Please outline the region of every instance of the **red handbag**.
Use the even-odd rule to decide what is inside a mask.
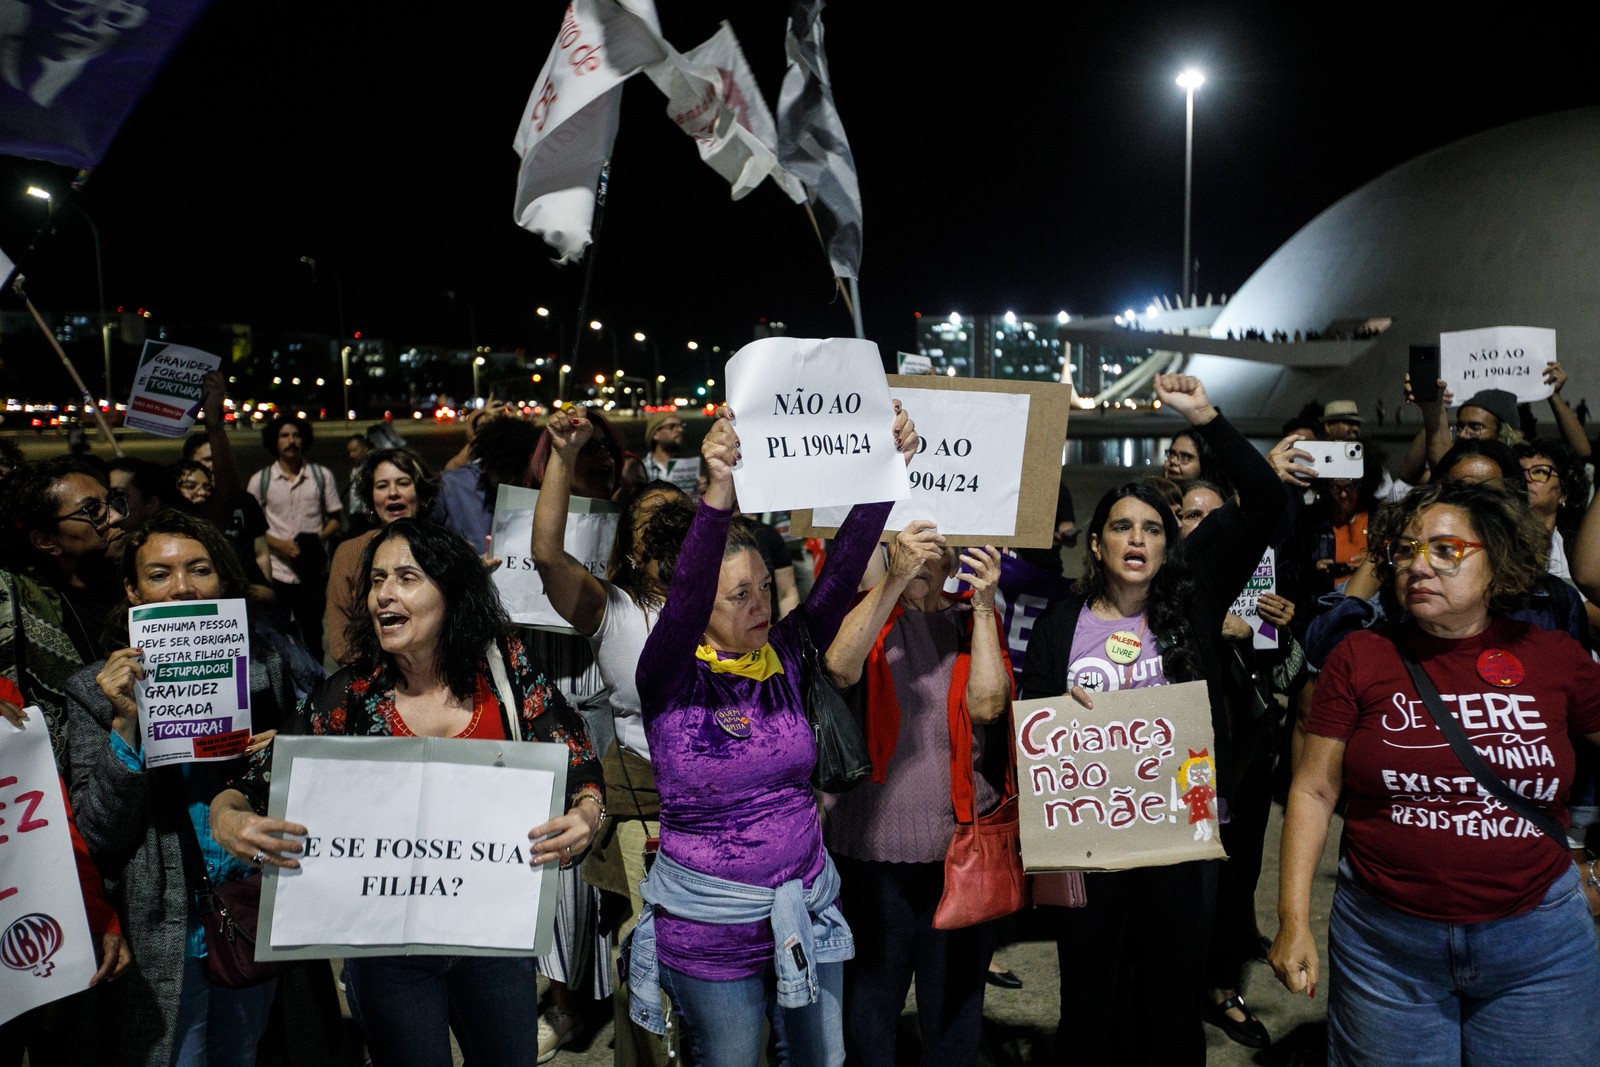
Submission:
[[[992,811],[962,823],[962,813],[974,815],[975,780],[970,745],[958,745],[954,732],[965,713],[958,718],[952,708],[951,721],[953,750],[963,752],[969,787],[961,798],[952,784],[952,798],[958,819],[944,860],[944,889],[933,919],[933,928],[943,930],[958,929],[1009,916],[1028,905],[1028,887],[1020,852],[1020,833],[1015,754],[1008,743],[1004,797]],[[1008,707],[1005,721],[1010,724],[1010,712]]]

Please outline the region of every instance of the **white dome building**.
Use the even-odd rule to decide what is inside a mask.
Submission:
[[[1591,387],[1600,400],[1600,113],[1600,107],[1561,112],[1501,127],[1443,147],[1396,167],[1327,208],[1275,252],[1224,306],[1209,330],[1213,338],[1242,337],[1245,331],[1347,331],[1364,322],[1392,320],[1375,342],[1357,346],[1327,342],[1281,345],[1281,361],[1256,344],[1251,359],[1203,353],[1205,343],[1190,337],[1187,371],[1203,376],[1214,397],[1229,410],[1288,416],[1310,398],[1353,398],[1367,414],[1381,396],[1392,411],[1400,399],[1410,344],[1436,342],[1439,332],[1498,325],[1544,326],[1556,329],[1558,353],[1573,380],[1564,393],[1574,405]],[[1310,354],[1325,344],[1329,359]]]

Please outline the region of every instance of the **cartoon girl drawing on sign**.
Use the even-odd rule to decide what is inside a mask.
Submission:
[[[1212,803],[1216,797],[1216,791],[1214,787],[1215,767],[1207,749],[1203,748],[1199,753],[1189,750],[1189,757],[1180,766],[1177,778],[1178,785],[1187,789],[1179,798],[1187,805],[1190,825],[1195,826],[1194,841],[1210,841],[1213,836],[1213,824],[1215,820]]]

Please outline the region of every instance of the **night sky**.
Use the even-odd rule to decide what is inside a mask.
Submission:
[[[1197,100],[1194,239],[1199,292],[1233,292],[1281,242],[1339,197],[1416,154],[1501,123],[1600,100],[1588,35],[1520,6],[1515,25],[1448,7],[1450,23],[1412,21],[1411,6],[1139,4],[1095,5],[913,5],[837,1],[823,12],[837,102],[858,163],[866,219],[861,289],[868,335],[888,350],[914,345],[913,314],[1008,310],[1108,314],[1180,287],[1184,96],[1172,80],[1190,62],[1209,77]],[[543,303],[574,324],[583,266],[553,267],[544,243],[513,225],[514,128],[561,20],[561,2],[401,5],[360,0],[215,3],[176,52],[88,184],[83,201],[103,231],[109,303],[152,307],[162,322],[249,322],[257,328],[334,332],[334,300],[326,269],[317,287],[299,257],[310,255],[342,276],[348,328],[408,343],[467,344],[471,336],[498,349],[553,350],[556,334],[532,314]],[[659,338],[669,369],[689,338],[736,348],[761,318],[781,320],[797,335],[849,334],[851,326],[804,213],[768,184],[738,203],[665,115],[663,96],[641,75],[628,83],[589,315],[620,327],[625,353],[636,328]],[[728,15],[772,106],[783,74],[784,1],[660,2],[664,34],[681,49],[701,42]],[[89,234],[71,218],[29,271],[33,296],[44,308],[93,306]],[[0,244],[17,256],[42,210],[20,192],[29,181],[70,179],[62,169],[0,159]]]

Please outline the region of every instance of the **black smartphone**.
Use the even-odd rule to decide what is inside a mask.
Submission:
[[[1441,369],[1440,349],[1438,345],[1410,345],[1409,371],[1412,398],[1419,403],[1436,402],[1439,398],[1438,385]]]

